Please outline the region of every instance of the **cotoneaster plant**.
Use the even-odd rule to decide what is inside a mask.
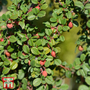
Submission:
[[[0,69],[0,90],[4,90],[2,86],[3,86],[2,77],[14,77],[14,85],[13,90],[68,90],[69,86],[66,84],[62,84],[62,81],[64,77],[70,78],[74,76],[77,76],[76,81],[78,81],[78,83],[82,82],[82,86],[81,84],[78,88],[78,90],[89,90],[90,86],[90,80],[89,82],[90,76],[90,72],[89,74],[90,68],[90,58],[89,60],[90,54],[90,40],[88,31],[90,28],[90,15],[89,5],[90,7],[89,1],[78,1],[64,0],[66,1],[55,0],[52,2],[57,3],[58,3],[58,8],[55,8],[53,11],[49,21],[42,22],[45,26],[45,28],[41,29],[36,25],[34,23],[35,20],[39,21],[38,20],[46,15],[46,11],[45,10],[48,6],[45,0],[12,0],[12,5],[8,7],[8,11],[0,17]],[[65,40],[64,36],[61,34],[68,31],[69,33],[71,28],[73,29],[74,25],[78,27],[78,23],[75,18],[78,18],[78,14],[82,15],[83,24],[81,24],[82,28],[81,35],[77,41],[76,43],[77,45],[76,46],[80,52],[83,52],[80,56],[75,59],[72,65],[68,65],[66,62],[62,62],[57,55],[59,51],[60,53],[60,49],[61,48],[57,47],[57,44],[64,42]],[[54,76],[54,69],[57,68],[58,66],[58,69],[62,74],[59,79],[57,76]]]

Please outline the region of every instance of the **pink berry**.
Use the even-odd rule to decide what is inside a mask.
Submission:
[[[8,23],[7,26],[10,30],[13,26],[13,24],[12,23]]]
[[[8,51],[5,51],[5,55],[8,57],[12,56],[11,55]]]
[[[30,61],[29,59],[28,64],[30,67]]]
[[[45,64],[46,60],[42,61],[41,59],[40,61],[40,65],[44,66],[43,65]]]
[[[73,27],[73,23],[71,22],[70,21],[68,25],[71,29]]]
[[[40,9],[39,5],[34,8]]]
[[[45,71],[43,71],[42,74],[45,78],[47,76],[47,72]]]
[[[2,37],[0,41],[3,42],[4,40]]]
[[[55,51],[52,51],[51,54],[53,57],[56,57],[56,55]]]

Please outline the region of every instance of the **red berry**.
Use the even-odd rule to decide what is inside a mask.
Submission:
[[[12,23],[8,23],[7,26],[10,30],[13,26],[13,24]]]
[[[5,51],[5,55],[9,57],[11,56],[9,52],[7,51]]]
[[[83,47],[81,46],[79,46],[78,49],[79,51],[83,51]]]
[[[27,54],[23,53],[21,53],[25,56]]]
[[[0,41],[3,42],[4,40],[2,37]]]
[[[71,29],[73,27],[73,23],[71,22],[70,21],[68,25]]]
[[[40,6],[39,5],[34,8],[40,9]]]
[[[40,38],[40,37],[37,32],[36,36],[39,36],[36,38]]]
[[[72,14],[73,15],[75,15],[74,11]]]
[[[48,39],[44,36],[43,38],[46,39]]]
[[[52,31],[54,30],[54,27],[51,27]]]
[[[30,61],[29,59],[28,64],[30,67]]]
[[[56,55],[55,51],[52,51],[51,54],[53,57],[56,57]]]
[[[20,90],[20,86],[19,86],[17,90]]]
[[[9,36],[6,38],[9,39],[11,37]]]
[[[21,90],[19,88],[16,90]]]
[[[12,62],[14,60],[10,59],[8,60]]]
[[[42,74],[45,78],[47,76],[47,72],[45,71],[43,71]]]
[[[40,60],[40,65],[44,65],[46,61],[47,60],[43,60],[45,61]]]
[[[8,45],[10,45],[10,41],[8,39]]]

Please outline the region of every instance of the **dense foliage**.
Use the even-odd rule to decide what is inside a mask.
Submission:
[[[90,6],[89,1],[79,1],[65,0],[63,1],[59,0],[55,0],[53,1],[59,3],[59,8],[53,10],[52,16],[49,21],[43,22],[41,23],[45,25],[45,28],[41,29],[35,25],[33,23],[34,20],[38,20],[46,15],[46,14],[45,10],[48,6],[45,1],[46,0],[12,0],[12,5],[8,7],[8,11],[0,17],[0,33],[1,31],[0,38],[0,90],[5,90],[3,88],[2,77],[14,77],[15,79],[14,86],[13,90],[62,90],[66,90],[70,87],[66,84],[62,84],[63,78],[66,78],[64,77],[70,78],[75,75],[76,76],[77,76],[76,82],[78,83],[82,82],[83,84],[79,86],[78,90],[89,90],[90,88],[90,65],[90,58],[89,60],[90,54],[90,45],[89,47],[90,41],[90,35],[89,37],[90,31],[89,32],[90,26]],[[66,62],[62,62],[59,58],[58,60],[57,54],[60,50],[60,48],[56,46],[56,45],[65,41],[65,37],[61,34],[64,32],[70,31],[70,29],[74,26],[78,27],[78,23],[75,19],[79,16],[77,15],[80,14],[83,20],[81,24],[82,30],[83,31],[77,33],[82,35],[80,37],[77,41],[77,45],[76,46],[82,53],[79,57],[75,59],[73,64],[69,66]],[[64,74],[58,78],[52,75],[54,75],[53,69],[56,68],[61,69],[61,72]]]

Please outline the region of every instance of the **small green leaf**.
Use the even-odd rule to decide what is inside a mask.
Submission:
[[[12,64],[10,66],[11,70],[15,70],[18,66],[18,63],[14,61],[10,63]]]
[[[33,84],[35,87],[40,85],[42,81],[41,78],[36,78],[35,80],[34,78]]]
[[[22,89],[25,90],[27,89],[27,85],[26,84],[22,84]]]
[[[50,49],[47,47],[42,48],[44,49],[46,55],[47,54],[50,52]]]
[[[22,5],[21,3],[20,8],[25,14],[28,10],[27,7],[23,4]]]
[[[30,62],[31,66],[35,66],[35,60],[33,60]]]
[[[25,78],[23,78],[22,81],[23,84],[27,85],[27,79]]]
[[[87,25],[90,29],[90,20],[88,20]]]
[[[52,90],[58,90],[56,88],[52,88]]]
[[[50,18],[50,21],[53,22],[57,22],[57,19],[55,18]]]
[[[70,19],[72,16],[72,14],[69,10],[67,14],[66,12],[67,19],[68,17]]]
[[[31,52],[36,55],[39,55],[39,52],[37,48],[36,47],[32,47],[34,48],[31,48]]]
[[[38,0],[31,0],[33,4],[38,4]]]
[[[41,7],[41,9],[45,9],[49,6],[47,4],[43,4]]]
[[[13,52],[14,50],[14,48],[13,47],[9,45],[7,48],[7,49],[9,52]]]
[[[23,30],[25,27],[25,22],[24,21],[20,21],[19,24],[22,28]]]
[[[40,11],[37,16],[40,17],[44,17],[46,13],[45,11]]]
[[[56,86],[60,86],[62,84],[62,80],[58,80],[56,83]]]
[[[4,46],[0,46],[0,50],[3,50],[4,48]]]
[[[81,54],[80,58],[82,62],[83,60],[84,62],[86,55],[85,54]]]
[[[64,35],[63,37],[61,34],[60,39],[62,42],[65,41]]]
[[[22,11],[20,10],[18,10],[18,16],[20,17],[22,15]]]
[[[90,76],[88,76],[85,78],[85,82],[89,85],[90,85]]]
[[[62,26],[60,24],[58,27],[58,31],[61,31],[62,30]]]
[[[53,80],[52,76],[47,76],[45,79],[45,80],[47,83],[48,84],[52,84],[53,85],[54,84],[54,80]]]
[[[17,19],[18,17],[18,13],[16,14],[12,14],[10,18],[11,19]]]
[[[61,19],[61,24],[65,25],[66,23],[66,19],[64,18],[65,19]]]
[[[61,60],[59,59],[54,59],[55,64],[57,65],[61,65]]]
[[[45,63],[45,67],[49,67],[50,65],[50,61],[46,61]]]
[[[0,62],[0,66],[4,65],[3,64],[3,62]]]
[[[53,45],[57,44],[56,43],[54,39],[51,39],[51,44]]]
[[[9,76],[14,77],[14,80],[18,79],[17,78],[17,73],[14,73]]]
[[[48,61],[52,61],[53,59],[53,57],[48,55],[46,59]]]
[[[0,81],[0,89],[3,89],[3,83],[4,82]]]
[[[86,75],[86,74],[82,68],[80,71],[80,73],[84,78]]]
[[[15,59],[17,58],[17,53],[12,53],[11,56],[14,60]]]
[[[24,45],[23,47],[23,51],[26,53],[29,53],[30,49],[29,51],[29,46],[28,45]]]
[[[35,90],[44,90],[44,86],[40,86],[40,87]]]
[[[68,5],[73,1],[70,0],[66,0],[66,4]]]
[[[3,64],[5,65],[9,65],[10,63],[10,61],[6,58]]]
[[[22,45],[22,41],[18,39],[17,38],[17,43],[20,45]]]
[[[46,27],[50,27],[50,22],[46,21],[48,22],[42,22],[44,23]]]
[[[3,74],[7,74],[10,70],[10,68],[7,68],[5,67],[2,72]]]
[[[61,85],[60,89],[62,90],[66,90],[70,87],[66,84],[62,84],[64,85]]]
[[[82,2],[78,1],[76,1],[75,4],[76,6],[81,8],[82,10],[84,7],[84,6]]]
[[[16,5],[22,0],[13,0],[12,2]]]
[[[23,69],[19,70],[18,75],[18,79],[23,79],[25,74],[23,70],[21,70]]]
[[[17,35],[21,38],[25,37],[25,34],[18,32],[17,31]]]
[[[29,20],[34,20],[36,16],[34,15],[30,15],[26,18]]]
[[[13,34],[9,39],[9,41],[13,43],[16,42],[16,38]]]
[[[66,71],[66,76],[67,78],[71,78],[72,74],[71,71]]]
[[[85,85],[80,85],[78,90],[89,90],[89,88]]]
[[[42,44],[42,40],[40,39],[38,39],[35,44],[38,46],[40,46]]]
[[[85,6],[85,9],[90,9],[90,4],[88,2]]]
[[[50,29],[45,29],[45,33],[49,36],[52,34],[52,30]]]
[[[47,68],[46,71],[49,75],[50,74],[52,73],[52,70],[49,68]]]
[[[70,29],[68,26],[63,26],[63,31],[66,31]]]
[[[29,38],[28,43],[30,46],[33,46],[33,41],[34,40],[30,39]]]
[[[74,61],[76,65],[80,65],[81,64],[80,59],[81,58],[75,58],[75,61]]]

